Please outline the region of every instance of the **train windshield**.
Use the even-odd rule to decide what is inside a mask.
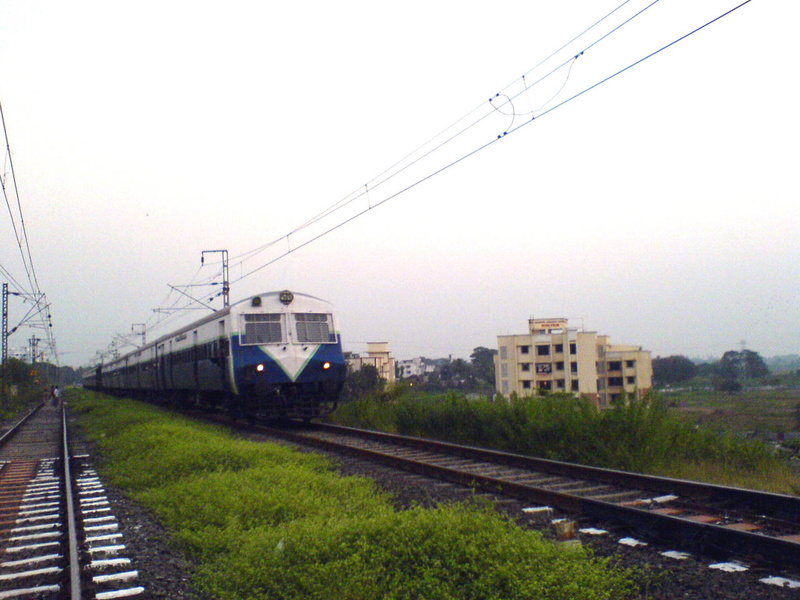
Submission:
[[[283,321],[282,316],[279,312],[275,314],[244,314],[244,335],[241,341],[243,345],[280,343],[284,343]]]
[[[294,318],[296,326],[297,338],[297,343],[336,343],[336,335],[333,329],[332,315],[323,313],[294,313]]]

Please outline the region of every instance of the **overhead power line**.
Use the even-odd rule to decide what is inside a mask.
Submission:
[[[38,293],[39,287],[35,272],[22,209],[9,141],[3,110],[0,102],[0,123],[3,129],[8,164],[12,179],[13,191],[16,201],[16,215],[12,208],[4,178],[2,178],[2,188],[14,232],[17,245],[19,249],[30,286],[27,290]]]
[[[511,126],[504,129],[494,137],[477,145],[409,183],[375,201],[370,197],[367,206],[299,242],[292,243],[292,237],[364,197],[407,169],[438,150],[504,107],[513,105],[513,101],[562,69],[569,68],[591,49],[612,36],[656,4],[660,0],[654,0],[573,55],[529,86],[523,75],[490,98],[488,112],[470,123],[442,142],[420,156],[414,156],[445,133],[475,113],[479,109],[474,109],[449,127],[383,172],[368,183],[288,233],[261,246],[236,257],[236,266],[242,267],[245,261],[253,259],[259,254],[282,243],[286,243],[286,249],[270,259],[244,273],[231,283],[236,283],[254,274],[362,216],[368,212],[403,194],[491,146],[511,134],[553,112],[673,46],[719,21],[752,1],[747,0],[652,52],[588,86],[576,93],[548,108],[554,97],[543,105],[542,109],[517,125],[513,122],[520,114],[513,111],[506,115],[512,117]],[[528,75],[625,6],[626,1],[528,71]],[[505,93],[515,84],[521,81],[524,89],[514,94]],[[496,106],[493,101],[501,97],[500,105]],[[406,163],[413,156],[413,161]]]
[[[0,125],[2,125],[5,144],[5,159],[6,163],[0,182],[14,235],[28,283],[24,285],[5,267],[0,265],[0,273],[12,283],[16,291],[12,295],[20,296],[32,304],[28,312],[12,331],[23,325],[30,327],[45,329],[47,333],[47,345],[54,361],[58,366],[59,360],[55,340],[52,330],[52,321],[49,304],[45,295],[41,290],[35,268],[21,202],[4,112],[0,103]],[[6,182],[5,171],[6,164],[11,176],[11,193]],[[4,337],[9,332],[3,331]],[[14,201],[9,197],[12,193]]]

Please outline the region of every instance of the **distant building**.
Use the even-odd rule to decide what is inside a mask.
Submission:
[[[400,379],[406,379],[413,378],[424,379],[425,376],[435,371],[436,367],[431,360],[420,357],[417,357],[412,359],[397,361],[397,374]]]
[[[351,353],[346,354],[347,363],[349,369],[354,371],[359,370],[365,365],[369,365],[376,368],[381,378],[385,379],[388,383],[392,383],[396,380],[395,371],[395,359],[390,355],[389,344],[385,342],[371,342],[367,344],[367,353],[365,357],[359,354]]]
[[[631,395],[637,398],[652,387],[652,365],[650,353],[639,346],[623,345],[610,345],[608,336],[568,327],[568,319],[530,319],[528,334],[498,336],[498,353],[495,357],[496,390],[505,396],[515,392],[518,396],[529,396],[540,392],[564,392],[587,397],[601,407],[609,406],[614,401]]]

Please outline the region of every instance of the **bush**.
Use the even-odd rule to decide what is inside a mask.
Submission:
[[[561,394],[496,402],[487,399],[471,400],[453,393],[437,396],[409,395],[389,403],[366,400],[342,407],[332,417],[339,423],[367,428],[375,428],[410,436],[427,437],[533,456],[616,469],[750,486],[790,493],[798,487],[798,477],[761,442],[728,436],[690,425],[673,418],[663,401],[634,402],[608,409],[598,409],[590,401]]]

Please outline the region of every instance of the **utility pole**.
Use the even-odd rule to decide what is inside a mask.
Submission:
[[[32,336],[29,341],[31,348],[31,365],[35,365],[38,354],[38,344],[42,339]]]
[[[223,304],[226,309],[230,305],[229,292],[230,290],[228,264],[228,251],[226,250],[205,250],[201,252],[201,265],[204,265],[204,255],[207,253],[222,253],[222,276],[223,280],[222,284]]]
[[[131,327],[131,332],[136,335],[141,335],[142,343],[141,345],[142,347],[146,345],[146,323],[134,323]],[[141,329],[138,331],[134,331],[137,326]]]
[[[0,367],[0,400],[5,404],[6,398],[6,375],[8,355],[8,283],[4,282],[2,286],[2,329],[0,334],[2,337],[2,351]]]
[[[2,286],[2,364],[5,368],[8,358],[8,315],[9,317],[8,308],[8,298],[9,294],[8,287],[8,283],[4,282]]]

